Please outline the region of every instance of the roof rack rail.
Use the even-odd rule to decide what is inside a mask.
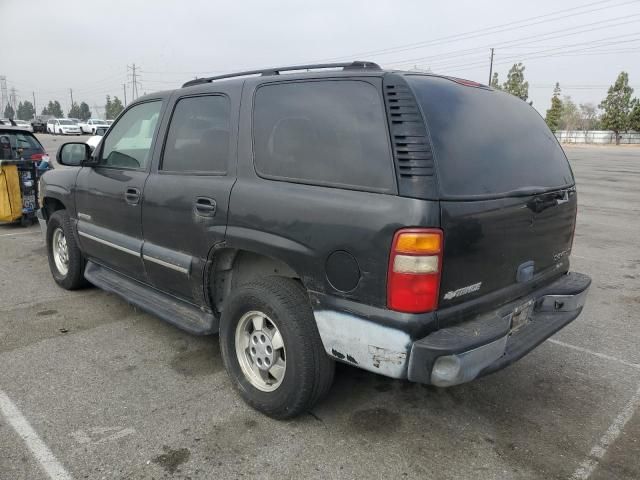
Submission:
[[[187,82],[182,85],[182,88],[205,83],[209,83],[216,80],[253,75],[259,74],[263,76],[278,75],[282,72],[290,71],[318,69],[341,68],[344,70],[381,70],[380,66],[374,62],[362,61],[352,61],[354,62],[299,65],[271,68],[233,73],[210,77],[198,78]]]

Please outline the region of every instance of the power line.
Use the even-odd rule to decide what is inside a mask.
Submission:
[[[538,42],[542,39],[547,40],[562,38],[596,30],[629,24],[637,22],[637,20],[626,21],[609,25],[602,25],[613,21],[624,20],[631,18],[639,17],[640,13],[631,15],[627,15],[562,29],[540,34],[530,35],[513,40],[500,42],[470,49],[457,51],[460,52],[470,52],[488,48],[494,47],[508,47],[519,46]],[[385,62],[386,65],[409,65],[426,60],[446,56],[452,57],[455,56],[464,56],[459,54],[455,55],[456,51],[434,54],[435,55]],[[585,27],[593,27],[597,25],[600,27],[590,28]],[[577,31],[571,31],[577,29],[584,29]],[[553,34],[559,33],[558,36]]]
[[[576,47],[582,46],[581,48],[555,52],[560,48],[547,49],[534,52],[529,52],[525,54],[514,54],[505,57],[494,64],[501,65],[510,63],[515,60],[521,61],[542,58],[546,58],[582,52],[611,45],[619,45],[625,43],[636,42],[640,40],[640,36],[638,38],[614,41],[593,45],[592,42],[580,42],[573,45]],[[476,61],[467,61],[463,63],[445,64],[440,63],[437,68],[443,69],[447,69],[459,67],[470,67],[484,65],[484,60],[478,60]],[[629,34],[610,37],[601,40],[615,39],[629,36]]]
[[[322,59],[318,62],[329,61],[337,61],[357,57],[371,55],[383,55],[421,48],[427,46],[438,45],[447,42],[455,42],[523,28],[543,23],[554,22],[566,18],[581,15],[614,7],[618,7],[635,2],[635,0],[630,0],[616,5],[596,8],[580,12],[576,11],[596,5],[608,3],[615,0],[603,0],[576,7],[567,8],[540,15],[489,27],[446,36],[424,41],[376,50],[365,51],[349,55]],[[557,16],[558,14],[572,12],[562,16]],[[549,17],[556,17],[549,20],[542,20]],[[530,24],[534,20],[540,20]],[[526,25],[518,25],[524,23]]]

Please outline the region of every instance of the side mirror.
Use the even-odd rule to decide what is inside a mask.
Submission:
[[[67,166],[80,166],[89,161],[91,157],[91,147],[85,143],[77,142],[69,142],[61,145],[57,153],[56,159],[59,164]]]

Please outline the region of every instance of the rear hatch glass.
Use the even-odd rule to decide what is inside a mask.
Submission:
[[[502,301],[507,301],[522,291],[522,285],[560,273],[568,268],[567,258],[571,248],[576,210],[576,199],[573,176],[565,155],[554,136],[538,113],[524,101],[507,93],[462,84],[453,80],[439,77],[410,75],[406,77],[415,94],[425,117],[433,147],[440,193],[441,221],[445,239],[440,298],[440,306],[445,307],[503,289]]]
[[[8,129],[0,129],[0,160],[11,160],[30,159],[31,155],[44,153],[44,149],[36,138],[30,132]]]
[[[445,78],[411,75],[406,77],[424,111],[436,156],[439,184],[444,197],[495,196],[508,195],[524,187],[529,188],[547,189],[572,185],[573,177],[565,156],[553,134],[538,113],[524,101],[512,95],[495,90],[466,86]]]

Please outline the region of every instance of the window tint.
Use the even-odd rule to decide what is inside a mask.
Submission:
[[[26,158],[35,153],[41,153],[43,150],[40,144],[32,134],[15,131],[2,131],[0,134],[0,160],[14,160],[26,157]]]
[[[152,142],[156,129],[162,102],[154,101],[137,105],[128,110],[110,130],[104,141],[104,146],[99,164],[103,166],[108,166],[122,168],[145,168],[149,160]]]
[[[178,172],[189,171],[225,173],[228,158],[230,131],[230,103],[228,98],[224,96],[197,96],[179,100],[173,113],[165,145],[161,170]]]
[[[383,106],[378,92],[374,86],[360,81],[315,81],[311,82],[286,83],[263,86],[257,90],[254,109],[254,150],[256,171],[264,176],[315,184],[361,188],[379,191],[390,191],[393,187],[394,179]]]
[[[444,194],[457,196],[490,195],[502,195],[520,188],[533,187],[551,188],[573,184],[573,177],[567,160],[554,136],[538,113],[524,101],[512,95],[502,92],[464,86],[447,79],[425,76],[411,75],[406,78],[414,91],[426,117],[437,161],[438,179]]]

